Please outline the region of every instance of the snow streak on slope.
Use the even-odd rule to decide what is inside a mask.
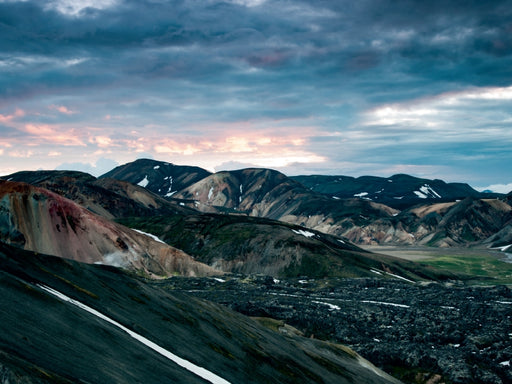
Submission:
[[[146,338],[132,331],[121,324],[110,318],[100,312],[49,287],[44,285],[37,284],[38,287],[66,302],[68,302],[106,321],[117,327],[127,333],[132,337],[156,352],[196,375],[214,384],[230,384],[230,382],[211,372],[186,360],[181,358],[153,342]]]

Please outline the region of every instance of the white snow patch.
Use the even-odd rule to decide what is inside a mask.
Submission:
[[[341,244],[346,244],[343,240],[339,239],[338,238],[338,242],[343,243]]]
[[[504,361],[499,363],[499,365],[504,366],[510,367],[510,360],[506,361]]]
[[[330,311],[336,310],[340,310],[341,308],[339,306],[335,305],[325,302],[316,301],[312,301],[312,303],[324,305],[328,306]]]
[[[157,165],[152,168],[156,170],[160,168],[160,166],[158,165]]]
[[[138,183],[136,184],[138,185],[145,188],[149,183],[148,177],[146,174],[145,177]]]
[[[367,196],[368,194],[368,192],[362,192],[360,193],[352,195],[355,197],[360,197]]]
[[[216,374],[190,362],[176,355],[153,342],[139,334],[138,334],[100,312],[49,287],[44,285],[37,284],[38,287],[63,301],[68,302],[83,310],[84,310],[105,321],[115,326],[125,332],[130,336],[166,358],[172,361],[183,368],[208,381],[215,384],[229,384],[229,382]]]
[[[239,187],[240,194],[243,194],[243,186],[241,183]]]
[[[166,193],[165,197],[170,197],[176,193],[178,191],[171,191],[167,193]]]
[[[398,275],[387,272],[386,273],[386,274],[402,280],[412,283],[414,283],[414,281],[408,279]]]
[[[496,303],[510,305],[512,305],[512,302],[504,301],[496,301]]]
[[[429,197],[427,196],[421,192],[419,191],[414,191],[414,192],[417,196],[418,197],[423,199],[427,199]]]
[[[494,249],[499,250],[503,252],[507,250],[511,247],[512,247],[512,244],[509,244],[509,245],[498,247],[493,247],[489,249]]]
[[[441,196],[427,184],[424,184],[420,189],[421,192],[426,195],[433,195],[434,197],[441,198]]]
[[[370,269],[371,272],[379,275],[382,275],[383,273],[379,271],[374,269]]]
[[[394,181],[389,179],[387,181],[391,183]]]
[[[210,200],[213,194],[214,188],[215,187],[211,187],[208,194],[208,201]]]
[[[179,204],[180,206],[184,206],[186,205],[182,202],[180,202]]]
[[[315,235],[314,233],[307,231],[300,229],[302,230],[292,230],[294,233],[307,237],[307,238],[312,237]]]
[[[398,307],[403,308],[410,308],[410,306],[402,304],[398,304],[394,303],[384,302],[368,300],[362,300],[361,302],[363,303],[378,304],[382,305]]]
[[[149,237],[156,241],[161,243],[166,244],[165,242],[160,239],[156,236],[152,234],[146,232],[140,231],[142,230],[134,229],[132,227],[132,230],[139,233]]]
[[[273,278],[274,285],[275,284],[279,284],[280,282],[281,281],[275,278]]]
[[[400,200],[404,198],[404,196],[401,196],[397,197],[392,197],[395,199]]]
[[[219,278],[213,278],[215,281],[223,283],[227,281],[226,280]]]
[[[332,196],[332,199],[339,200],[340,200],[340,198],[336,196]]]

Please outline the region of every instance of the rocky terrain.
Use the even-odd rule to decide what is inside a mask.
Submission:
[[[393,280],[359,279],[277,279],[261,276],[227,276],[222,279],[172,278],[155,284],[170,291],[185,292],[220,303],[246,315],[258,317],[270,317],[281,321],[278,325],[282,332],[289,332],[285,324],[294,327],[308,337],[339,342],[347,345],[405,383],[503,384],[512,382],[512,291],[504,286],[490,287],[469,287],[461,285],[431,283],[415,284]]]
[[[415,262],[363,250],[356,244],[426,245],[440,247],[491,247],[506,254],[512,244],[512,195],[489,199],[471,195],[455,202],[436,197],[442,187],[464,190],[465,186],[433,183],[420,179],[407,187],[429,196],[423,203],[398,209],[360,197],[343,198],[317,192],[274,170],[249,169],[211,174],[203,170],[142,159],[112,170],[112,176],[131,179],[135,183],[70,171],[19,172],[0,180],[0,299],[3,307],[16,309],[2,314],[3,329],[21,329],[16,333],[0,332],[0,382],[77,382],[77,378],[90,382],[157,382],[161,374],[183,383],[203,380],[175,368],[146,373],[151,360],[132,368],[131,364],[142,359],[129,336],[132,331],[144,340],[160,340],[160,332],[182,336],[163,340],[183,356],[216,372],[230,371],[226,377],[233,382],[396,382],[338,343],[344,343],[405,383],[510,383],[512,295],[508,287],[475,288],[464,284],[489,283],[496,278],[487,272],[477,279],[472,269],[446,271]],[[86,307],[108,312],[108,330],[77,311],[52,289],[85,303]],[[96,377],[78,366],[79,356],[97,350],[106,352],[88,360],[100,368]],[[195,300],[182,294],[208,299],[255,318],[256,323],[214,304]],[[494,281],[511,281],[506,268]],[[33,318],[43,319],[49,325],[40,330]],[[189,337],[198,355],[187,350]],[[497,258],[485,268],[500,268]],[[75,348],[79,351],[60,356],[61,351]],[[85,328],[71,329],[70,324],[84,323]],[[48,351],[48,339],[56,340]],[[49,364],[61,357],[63,363]],[[205,332],[191,336],[199,328]],[[215,358],[208,361],[213,349]]]

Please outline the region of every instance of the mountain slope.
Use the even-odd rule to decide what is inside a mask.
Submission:
[[[175,292],[171,293],[129,276],[116,269],[104,266],[86,265],[16,249],[0,243],[0,305],[10,310],[0,312],[0,364],[3,382],[34,383],[73,383],[77,382],[100,383],[160,383],[164,381],[179,383],[229,382],[234,383],[399,383],[347,348],[338,345],[300,337],[292,334],[285,336],[267,329],[250,319],[217,305]],[[169,353],[192,365],[192,369],[184,369],[166,357]],[[198,366],[213,379],[205,381],[198,376]],[[145,341],[157,343],[162,353],[157,353]],[[66,297],[75,301],[66,301]]]
[[[152,275],[166,275],[174,273],[200,275],[218,273],[205,265],[194,261],[185,253],[156,240],[145,234],[136,232],[94,214],[70,200],[50,191],[23,183],[4,181],[0,181],[0,241],[15,245],[21,248],[89,263],[103,263],[137,270]]]
[[[211,173],[201,168],[192,166],[180,166],[169,163],[147,159],[139,159],[135,161],[118,167],[99,177],[101,178],[110,178],[129,182],[146,188],[154,193],[164,197],[170,197],[175,193],[210,175]]]
[[[356,178],[347,176],[331,176],[315,175],[290,177],[316,192],[343,199],[348,198],[358,197],[381,203],[399,209],[404,209],[419,203],[431,202],[433,203],[451,201],[468,197],[483,197],[491,195],[480,193],[464,183],[446,183],[440,179],[432,180],[419,178],[403,174],[399,174],[386,178],[371,176],[364,176]]]
[[[510,207],[506,202],[495,199],[466,198],[460,201],[443,202],[444,198],[437,191],[444,193],[446,188],[453,194],[471,192],[470,187],[462,185],[452,186],[436,180],[436,190],[424,180],[404,175],[397,175],[390,179],[375,178],[379,183],[402,184],[402,179],[406,181],[399,191],[404,192],[413,188],[419,188],[409,193],[424,203],[400,211],[364,198],[352,198],[348,199],[332,198],[304,187],[300,184],[278,172],[264,169],[245,169],[237,171],[216,173],[206,178],[178,193],[176,197],[204,212],[217,210],[242,213],[253,216],[270,218],[301,226],[346,238],[356,244],[414,244],[438,246],[462,246],[482,242],[499,231],[511,218]],[[420,194],[429,198],[419,198]],[[413,199],[409,196],[409,204]]]
[[[430,280],[463,279],[465,276],[456,276],[416,263],[388,256],[368,252],[342,239],[316,231],[307,230],[301,227],[267,219],[237,215],[198,214],[178,216],[158,216],[150,218],[133,218],[121,220],[123,224],[156,234],[159,238],[191,255],[197,260],[227,272],[247,274],[262,274],[281,278],[306,276],[311,278],[346,277],[405,278],[411,280]]]
[[[365,221],[383,217],[389,217],[398,212],[384,205],[358,199],[336,200],[310,190],[279,172],[267,169],[244,169],[239,171],[219,172],[209,176],[176,194],[176,199],[181,199],[197,209],[207,212],[214,210],[243,213],[253,216],[270,218],[304,226],[325,232],[340,235],[348,228],[358,225]]]
[[[6,176],[5,180],[23,182],[50,190],[71,200],[93,212],[109,219],[121,217],[140,216],[149,216],[157,214],[171,214],[175,212],[182,212],[187,209],[169,202],[158,195],[151,192],[147,189],[125,181],[106,178],[98,179],[88,174],[75,171],[23,171]]]

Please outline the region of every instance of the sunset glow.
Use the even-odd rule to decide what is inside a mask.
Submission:
[[[453,2],[419,2],[412,8],[402,2],[294,1],[242,1],[166,2],[114,0],[70,1],[1,0],[0,11],[0,175],[26,169],[51,169],[69,167],[99,175],[113,167],[142,157],[220,170],[251,166],[275,168],[289,174],[329,174],[390,176],[390,172],[404,170],[416,176],[466,182],[476,187],[511,184],[512,178],[508,165],[512,162],[512,48],[510,29],[512,7],[507,1],[458,6]]]

